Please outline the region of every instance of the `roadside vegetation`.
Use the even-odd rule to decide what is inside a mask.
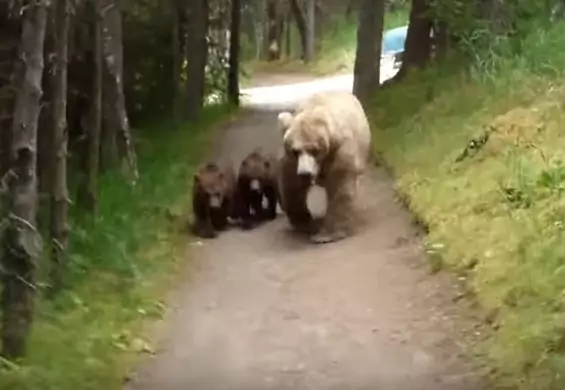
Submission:
[[[493,336],[476,348],[491,369],[495,388],[542,389],[565,389],[565,196],[565,134],[562,129],[565,118],[565,56],[559,48],[565,46],[565,22],[552,24],[530,22],[520,39],[499,41],[485,50],[485,45],[474,48],[474,56],[450,58],[425,70],[411,72],[400,82],[377,92],[371,111],[375,148],[396,178],[398,190],[418,219],[424,222],[429,232],[426,241],[433,271],[444,268],[456,273],[468,287],[468,294],[478,301],[485,313],[485,321],[493,328]]]
[[[206,109],[197,123],[176,125],[170,122],[159,121],[139,130],[137,146],[139,170],[143,173],[136,187],[131,188],[112,172],[100,178],[99,211],[95,218],[83,215],[73,207],[70,211],[70,224],[69,269],[66,274],[67,286],[55,299],[39,299],[33,333],[29,341],[27,358],[20,362],[0,361],[0,389],[12,390],[121,389],[125,375],[141,355],[153,353],[155,347],[149,339],[147,329],[143,327],[159,320],[166,312],[165,300],[171,285],[190,270],[190,258],[186,256],[192,177],[197,165],[204,156],[211,139],[210,127],[233,113],[232,109],[221,106]]]

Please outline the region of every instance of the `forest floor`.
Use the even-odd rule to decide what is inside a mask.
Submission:
[[[356,236],[333,244],[313,245],[291,234],[284,216],[251,231],[230,230],[213,240],[200,241],[192,238],[188,248],[191,263],[184,282],[173,295],[171,311],[159,332],[160,344],[156,355],[145,361],[131,377],[125,388],[132,390],[173,389],[217,390],[292,389],[339,390],[352,389],[413,390],[483,390],[485,386],[467,353],[467,347],[481,337],[483,330],[471,303],[464,298],[455,279],[443,272],[432,274],[421,242],[422,234],[396,197],[393,180],[378,166],[368,172],[362,186],[362,199],[368,222]],[[237,164],[252,149],[259,146],[268,151],[281,153],[280,140],[276,125],[276,114],[282,107],[266,102],[263,106],[252,103],[234,120],[218,128],[213,156]],[[294,101],[307,95],[298,85],[293,87]]]

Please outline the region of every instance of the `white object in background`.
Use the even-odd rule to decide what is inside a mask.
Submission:
[[[327,193],[325,189],[321,186],[317,185],[312,185],[308,190],[306,198],[306,205],[308,210],[314,219],[318,219],[326,215],[327,209]]]

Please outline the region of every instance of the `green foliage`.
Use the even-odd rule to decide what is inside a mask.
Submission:
[[[66,288],[52,301],[40,300],[30,345],[29,356],[20,362],[11,363],[0,361],[0,389],[21,390],[121,389],[127,371],[138,360],[140,353],[152,353],[154,348],[142,327],[146,319],[152,322],[161,317],[166,307],[160,302],[176,275],[186,268],[186,243],[188,239],[187,223],[190,212],[190,194],[193,174],[197,164],[207,150],[211,125],[232,112],[224,107],[208,108],[198,124],[176,126],[165,122],[158,122],[141,130],[137,147],[141,177],[136,188],[129,187],[117,174],[109,173],[100,178],[99,214],[94,218],[86,216],[73,206],[71,212],[69,266],[65,275]]]
[[[488,59],[488,51],[483,51],[472,64],[453,60],[441,67],[411,74],[400,84],[382,91],[377,96],[371,115],[374,128],[374,146],[396,175],[398,189],[419,219],[423,220],[430,229],[425,246],[433,248],[432,266],[436,269],[439,263],[463,277],[485,311],[493,314],[493,337],[476,347],[491,367],[496,388],[539,389],[556,390],[565,388],[564,312],[565,271],[565,199],[563,189],[565,185],[565,138],[563,133],[565,90],[565,54],[555,48],[565,47],[565,22],[547,29],[542,19],[530,26],[530,33],[520,41],[521,50],[510,47],[505,51],[497,47],[496,60]],[[472,140],[480,138],[486,131],[489,135],[487,141],[464,159],[457,159]],[[490,71],[487,78],[481,71]]]

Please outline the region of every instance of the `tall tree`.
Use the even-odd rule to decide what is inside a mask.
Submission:
[[[52,78],[53,92],[53,117],[52,144],[54,149],[52,154],[52,172],[50,180],[51,186],[51,213],[50,230],[52,245],[52,251],[51,255],[53,263],[52,274],[52,281],[55,288],[59,288],[61,283],[61,270],[67,246],[67,234],[68,230],[67,223],[68,198],[67,177],[67,74],[68,52],[68,40],[70,13],[70,5],[69,0],[58,0],[55,5],[55,66]]]
[[[315,45],[316,41],[315,39],[316,25],[315,21],[316,9],[316,0],[306,0],[306,6],[307,34],[306,38],[305,61],[310,62],[314,60],[315,54]]]
[[[358,16],[357,44],[355,64],[354,65],[354,80],[353,91],[356,96],[362,101],[366,100],[379,86],[380,82],[380,63],[381,55],[382,35],[384,24],[385,0],[361,0]]]
[[[90,3],[93,17],[92,36],[92,43],[93,47],[92,54],[94,65],[92,69],[93,73],[91,89],[92,93],[88,118],[86,148],[85,158],[83,190],[81,194],[81,200],[86,209],[92,212],[96,211],[97,203],[98,181],[100,162],[100,141],[102,125],[102,105],[103,83],[103,16],[102,0],[90,0]]]
[[[281,11],[282,8],[280,2],[276,0],[266,0],[266,40],[265,42],[266,46],[267,60],[272,61],[279,60],[281,55],[282,37],[284,18]]]
[[[28,336],[32,327],[35,296],[35,276],[36,262],[40,249],[39,234],[35,224],[38,205],[36,161],[37,157],[37,130],[42,92],[42,83],[44,64],[43,55],[47,17],[48,0],[38,0],[27,3],[23,15],[23,22],[21,40],[21,67],[16,83],[17,93],[13,119],[10,167],[13,173],[9,182],[9,218],[3,242],[4,250],[2,261],[2,283],[3,287],[1,299],[2,315],[2,354],[5,358],[12,359],[22,356],[25,352]]]
[[[301,59],[305,60],[307,56],[307,32],[306,19],[300,7],[298,0],[290,0],[291,11],[294,17],[299,34],[301,46]]]
[[[185,55],[187,63],[186,70],[187,75],[186,92],[186,112],[188,120],[194,120],[199,116],[205,97],[205,71],[207,60],[208,49],[207,36],[209,20],[208,0],[189,0],[186,4],[186,21],[187,29],[185,47]]]
[[[427,65],[431,57],[432,44],[431,31],[433,25],[430,13],[430,7],[429,0],[412,0],[412,4],[409,19],[409,23],[401,67],[395,79],[399,80],[412,68],[422,68]]]
[[[240,52],[240,41],[241,19],[241,5],[240,0],[231,0],[231,24],[230,33],[229,56],[228,83],[228,99],[232,104],[239,105],[240,90],[239,89],[239,74]]]
[[[172,21],[171,26],[171,44],[173,67],[173,75],[172,79],[173,85],[173,112],[175,120],[177,121],[181,119],[182,102],[181,99],[181,75],[182,63],[181,40],[181,20],[177,0],[169,0]]]
[[[101,0],[102,24],[103,37],[102,35],[104,66],[104,99],[111,104],[106,105],[108,121],[107,138],[112,142],[116,141],[121,167],[134,184],[138,178],[137,161],[132,140],[124,93],[123,78],[123,53],[121,12],[118,6],[117,0]]]
[[[9,167],[10,161],[11,132],[12,125],[13,107],[15,99],[14,74],[20,38],[19,26],[20,22],[18,17],[19,11],[14,7],[15,3],[8,1],[2,1],[0,4],[0,34],[1,40],[0,47],[0,181]],[[0,193],[3,189],[2,182],[0,182]]]

